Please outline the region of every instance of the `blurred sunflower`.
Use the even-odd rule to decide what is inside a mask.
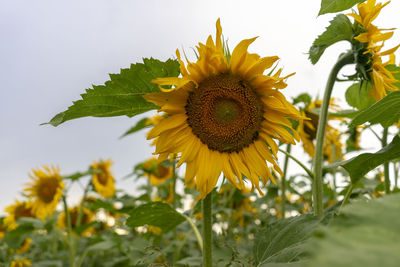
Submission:
[[[114,179],[113,175],[111,171],[111,166],[113,163],[111,159],[104,161],[101,158],[99,161],[92,164],[91,167],[96,170],[99,170],[99,172],[92,175],[92,182],[96,191],[97,192],[102,196],[106,198],[111,197],[115,194],[115,190]]]
[[[92,222],[93,222],[94,216],[93,212],[88,209],[84,207],[82,207],[82,213],[81,218],[80,225],[86,225]],[[68,209],[70,217],[71,223],[71,228],[73,229],[77,227],[78,225],[78,220],[80,207],[78,205],[77,207],[73,207]],[[59,216],[57,224],[59,228],[63,229],[67,229],[68,227],[67,218],[64,210]],[[93,229],[92,227],[88,227],[90,228],[87,228],[83,231],[82,235],[87,235],[91,233],[92,233]]]
[[[315,153],[315,147],[314,140],[316,139],[319,117],[320,116],[313,112],[313,109],[320,108],[322,104],[322,100],[317,100],[312,102],[302,111],[303,115],[311,119],[307,121],[300,120],[298,130],[303,146],[304,150],[309,156],[313,158]],[[343,156],[342,151],[343,144],[340,140],[340,131],[331,126],[327,123],[326,130],[323,148],[323,154],[325,159],[331,164],[334,160],[342,159]],[[329,106],[335,108],[336,110],[337,106],[334,102],[333,98]]]
[[[18,254],[22,254],[28,252],[30,248],[32,241],[32,239],[30,238],[26,238],[22,243],[19,249],[16,250],[17,255]]]
[[[171,165],[171,167],[167,167],[161,162],[155,158],[151,158],[143,163],[142,167],[146,174],[149,178],[150,183],[155,186],[162,184],[173,176],[173,169]]]
[[[16,259],[12,261],[10,267],[19,267],[32,266],[32,263],[27,259]]]
[[[28,192],[28,197],[32,197],[32,208],[35,215],[39,218],[44,218],[48,215],[51,216],[57,205],[63,193],[63,189],[65,186],[59,173],[60,171],[58,167],[53,167],[42,166],[43,170],[39,169],[32,169],[32,174],[28,174],[33,181],[33,182],[27,184],[28,187],[24,190]]]
[[[0,239],[3,239],[6,231],[7,230],[5,225],[4,222],[5,217],[0,217]]]
[[[5,210],[9,215],[5,218],[4,219],[4,225],[8,230],[12,230],[16,228],[17,226],[16,222],[19,218],[26,217],[35,217],[35,215],[32,208],[32,202],[28,200],[29,201],[25,201],[21,202],[19,200],[15,200],[15,203],[6,207]]]
[[[397,80],[390,71],[386,69],[386,66],[390,64],[394,64],[394,52],[398,49],[400,45],[394,47],[385,51],[381,52],[385,41],[389,39],[393,36],[393,29],[381,29],[372,24],[372,22],[379,14],[382,8],[390,3],[390,0],[384,4],[380,3],[376,3],[376,0],[369,0],[365,3],[360,3],[357,5],[358,9],[358,13],[352,13],[347,15],[354,18],[357,24],[355,28],[360,32],[354,39],[363,44],[358,54],[357,67],[363,71],[360,72],[365,73],[367,77],[363,77],[372,82],[373,84],[372,94],[376,101],[382,99],[386,94],[386,90],[394,91],[399,89],[393,85]],[[389,56],[389,60],[385,62],[381,61],[383,56]]]
[[[284,80],[292,74],[280,78],[281,69],[274,74],[264,75],[264,71],[272,66],[278,60],[278,56],[264,57],[246,52],[248,47],[256,38],[246,39],[240,42],[230,55],[229,51],[222,39],[222,31],[219,18],[216,24],[217,31],[215,43],[210,35],[205,45],[199,42],[197,62],[185,65],[180,56],[179,50],[175,51],[180,64],[181,77],[159,78],[152,81],[159,85],[161,92],[144,95],[146,100],[160,106],[159,112],[164,112],[166,116],[149,131],[148,139],[155,139],[156,150],[154,154],[159,154],[159,160],[165,160],[170,153],[180,154],[179,166],[186,161],[185,184],[190,183],[193,179],[203,199],[214,188],[222,171],[228,180],[240,189],[244,187],[243,175],[249,179],[254,187],[262,194],[259,184],[259,177],[265,184],[271,176],[266,161],[273,165],[278,172],[282,173],[277,163],[277,145],[273,138],[285,143],[295,144],[295,139],[299,140],[298,134],[294,131],[288,118],[295,119],[303,118],[299,112],[279,91],[287,86]]]

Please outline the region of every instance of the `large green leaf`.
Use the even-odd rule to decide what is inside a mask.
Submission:
[[[184,221],[185,221],[185,217],[173,209],[167,204],[162,202],[153,202],[144,204],[133,209],[129,214],[130,215],[127,221],[127,225],[131,227],[136,227],[146,225],[150,225],[160,227],[164,233],[169,231]]]
[[[374,169],[378,166],[386,162],[396,159],[400,157],[400,136],[395,136],[391,143],[385,147],[375,153],[364,153],[357,156],[348,160],[329,165],[329,168],[339,166],[341,166],[347,170],[350,176],[351,180],[353,184],[357,183],[362,177],[370,171]]]
[[[303,254],[305,241],[310,237],[312,232],[319,222],[319,219],[310,215],[302,215],[300,216],[294,217],[284,220],[280,220],[269,225],[263,229],[256,235],[255,244],[253,250],[256,266],[270,266],[270,264],[287,263],[297,262],[302,254]]]
[[[312,267],[322,266],[327,267],[345,266],[358,267],[377,267],[375,266],[395,267],[399,266],[400,260],[400,194],[396,194],[377,199],[358,201],[346,206],[342,211],[341,215],[335,218],[332,223],[315,234],[310,245],[308,250],[312,257],[303,266]]]
[[[370,92],[372,88],[371,83],[363,82],[362,87],[360,83],[356,83],[350,86],[347,90],[345,94],[346,100],[349,105],[359,110],[363,110],[374,104],[375,102],[374,98],[371,96]]]
[[[370,122],[370,124],[375,124],[380,123],[384,128],[388,127],[392,125],[400,119],[400,91],[395,91],[390,93],[382,99],[366,109],[361,112],[354,118],[350,124],[350,127],[354,127],[362,124],[366,122]]]
[[[74,102],[67,110],[58,114],[50,120],[49,124],[56,126],[66,121],[78,118],[90,116],[97,117],[108,117],[125,115],[130,117],[157,108],[157,106],[145,100],[142,96],[147,93],[155,92],[159,91],[158,86],[150,81],[158,77],[175,77],[179,75],[179,63],[175,60],[169,59],[165,62],[160,61],[152,58],[148,59],[144,58],[142,63],[132,64],[129,69],[121,69],[120,74],[110,74],[110,80],[99,86],[93,86],[93,89],[87,89],[85,94],[82,94],[82,99]]]
[[[321,7],[318,15],[320,15],[328,13],[334,13],[349,9],[358,3],[364,2],[366,0],[322,0],[321,3]]]
[[[309,51],[309,59],[311,60],[312,64],[316,64],[324,52],[326,48],[340,41],[346,40],[351,41],[353,33],[352,25],[348,17],[342,14],[339,14],[331,21],[325,32],[320,35],[317,39],[315,39]]]

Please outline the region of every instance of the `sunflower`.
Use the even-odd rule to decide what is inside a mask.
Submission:
[[[312,102],[302,111],[303,115],[311,119],[307,121],[300,120],[298,130],[303,146],[304,150],[309,156],[313,158],[315,153],[315,147],[314,140],[316,140],[317,131],[319,118],[319,115],[315,114],[312,110],[316,108],[320,108],[322,104],[322,100],[317,100]],[[323,154],[325,158],[330,163],[343,157],[342,150],[343,145],[340,140],[340,131],[333,127],[327,124],[326,129],[323,148]],[[333,98],[329,106],[335,108],[336,110],[337,106],[334,102]]]
[[[84,207],[82,207],[82,212],[80,225],[86,225],[92,222],[94,217],[94,216],[93,212],[88,209]],[[70,217],[71,223],[71,228],[73,229],[77,227],[79,212],[80,208],[78,205],[77,207],[73,207],[68,209]],[[63,211],[59,216],[57,224],[59,228],[63,229],[67,229],[68,226],[65,211]],[[93,229],[94,228],[91,227],[87,228],[83,231],[82,235],[86,235],[90,234],[93,230]]]
[[[35,215],[32,209],[32,202],[28,200],[29,201],[25,201],[21,202],[19,200],[15,200],[15,203],[6,207],[5,210],[9,215],[5,218],[4,219],[4,227],[8,229],[8,230],[12,230],[16,228],[17,226],[16,221],[21,218],[24,217],[35,217]]]
[[[19,249],[16,250],[17,255],[18,254],[22,254],[28,252],[28,251],[30,248],[32,241],[32,239],[30,238],[26,238],[22,243]]]
[[[32,263],[27,259],[16,259],[12,261],[10,267],[19,267],[32,266]]]
[[[163,163],[159,161],[155,158],[152,158],[143,163],[142,167],[146,174],[148,175],[150,183],[155,186],[162,184],[173,176],[173,168],[171,167],[166,167]]]
[[[48,215],[51,216],[57,205],[63,193],[63,189],[65,186],[59,173],[60,171],[58,167],[51,166],[53,167],[42,166],[43,170],[39,169],[32,169],[32,174],[28,174],[33,181],[33,182],[27,184],[28,188],[24,190],[28,192],[28,196],[33,198],[32,202],[32,208],[35,215],[39,218],[44,218]]]
[[[115,190],[114,179],[113,175],[110,170],[113,163],[111,159],[104,161],[100,159],[98,162],[93,163],[91,167],[96,170],[99,170],[99,172],[92,175],[92,180],[95,190],[102,196],[106,198],[111,197],[115,194]]]
[[[3,239],[6,231],[7,229],[5,223],[4,225],[4,221],[5,217],[0,217],[0,239]]]
[[[271,176],[266,160],[273,165],[278,172],[283,173],[276,162],[278,147],[273,138],[285,143],[295,144],[295,139],[299,140],[298,134],[294,131],[288,118],[295,119],[303,118],[297,109],[288,102],[279,90],[287,86],[284,80],[292,74],[280,78],[281,69],[270,75],[263,75],[264,71],[272,66],[278,60],[278,56],[264,57],[248,53],[247,48],[256,38],[246,39],[240,42],[230,55],[222,41],[222,31],[219,18],[216,24],[217,31],[215,43],[210,35],[205,45],[199,42],[197,62],[185,64],[181,59],[179,49],[176,53],[180,66],[181,77],[159,78],[152,81],[159,85],[161,92],[144,95],[146,100],[160,106],[160,111],[167,115],[149,132],[148,139],[155,139],[155,154],[159,154],[159,160],[165,160],[170,153],[181,154],[177,167],[186,162],[185,184],[190,183],[193,179],[203,199],[214,188],[222,171],[228,180],[240,189],[244,187],[243,175],[249,179],[254,187],[261,193],[259,178],[265,184]]]
[[[390,64],[394,64],[394,53],[400,45],[394,47],[383,52],[381,52],[385,41],[389,39],[393,36],[393,29],[381,29],[372,24],[372,23],[380,13],[381,9],[390,3],[390,0],[384,4],[380,3],[376,4],[376,0],[369,0],[365,3],[360,3],[357,5],[359,14],[355,13],[347,14],[354,18],[360,28],[361,33],[357,35],[354,39],[363,44],[358,57],[359,65],[362,65],[361,69],[365,69],[367,76],[367,80],[372,81],[373,85],[372,94],[376,101],[382,99],[386,94],[386,90],[392,91],[399,90],[394,84],[397,80],[390,71],[386,69],[386,66]],[[381,61],[383,56],[389,56],[389,60],[385,62]]]

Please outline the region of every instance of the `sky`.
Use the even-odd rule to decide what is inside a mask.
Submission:
[[[183,49],[189,54],[197,42],[205,42],[209,34],[215,35],[215,22],[220,17],[224,36],[228,39],[231,50],[242,39],[260,36],[251,46],[250,51],[265,56],[279,55],[284,74],[296,72],[288,81],[284,94],[290,98],[306,91],[313,96],[322,95],[328,74],[339,54],[349,47],[348,43],[342,42],[327,50],[317,65],[312,65],[307,58],[307,52],[313,41],[322,32],[334,15],[317,16],[320,6],[320,0],[211,1],[161,0],[136,1],[108,0],[72,0],[68,1],[38,0],[10,1],[0,0],[0,180],[0,215],[6,205],[11,204],[29,179],[29,171],[44,164],[59,166],[64,175],[86,170],[94,160],[111,158],[114,162],[113,170],[119,187],[134,194],[136,186],[133,180],[121,180],[124,176],[130,173],[134,165],[150,157],[153,150],[145,137],[146,130],[119,140],[119,136],[147,114],[134,117],[85,118],[69,121],[57,127],[39,124],[49,121],[56,114],[63,111],[93,84],[100,85],[109,79],[108,73],[118,73],[121,68],[127,68],[132,63],[140,62],[145,57],[152,57],[162,60],[174,57],[176,48]],[[396,11],[400,10],[400,1],[394,1],[384,9],[375,23],[383,28],[396,28],[400,23],[400,18]],[[335,86],[334,96],[342,99],[348,83]],[[400,32],[396,31],[393,40],[387,41],[387,48],[400,43]],[[353,73],[350,67],[343,72],[349,74]]]

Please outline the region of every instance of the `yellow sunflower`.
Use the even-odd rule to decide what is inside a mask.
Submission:
[[[28,196],[32,198],[32,208],[35,215],[39,218],[44,218],[48,215],[51,216],[57,205],[63,193],[63,189],[65,186],[59,173],[60,171],[58,167],[51,167],[43,166],[42,169],[33,169],[32,174],[28,174],[33,181],[33,182],[27,184],[28,187],[24,190],[28,192]]]
[[[143,163],[143,170],[145,171],[149,178],[150,183],[155,186],[162,184],[173,176],[173,168],[171,167],[167,167],[158,160],[156,158],[152,158]]]
[[[383,52],[381,52],[385,41],[389,39],[393,36],[393,29],[381,29],[372,24],[372,21],[376,19],[383,7],[384,7],[391,2],[389,1],[384,4],[380,3],[376,4],[376,0],[369,0],[365,3],[360,3],[357,5],[359,14],[355,13],[347,14],[354,18],[361,26],[362,32],[353,39],[365,44],[361,54],[367,55],[367,60],[363,60],[367,66],[367,73],[374,86],[372,92],[372,94],[376,101],[382,99],[386,94],[386,90],[393,91],[398,90],[398,88],[392,84],[397,82],[392,73],[385,67],[390,64],[394,64],[394,52],[398,49],[400,45],[394,47]],[[389,60],[385,62],[381,61],[383,56],[389,56]],[[361,55],[360,58],[365,57]]]
[[[2,217],[0,219],[0,239],[3,239],[6,231],[7,230],[5,225],[4,223],[4,219],[6,218]]]
[[[70,217],[71,223],[71,228],[73,229],[77,227],[79,212],[80,207],[78,205],[77,207],[73,207],[68,209]],[[84,225],[88,224],[92,222],[94,218],[94,216],[93,212],[88,209],[84,207],[83,207],[80,225]],[[63,229],[67,229],[68,226],[65,211],[63,211],[59,216],[57,224],[59,228]],[[82,234],[82,235],[86,235],[90,234],[93,230],[93,228],[89,226]]]
[[[31,264],[30,260],[26,259],[16,259],[12,261],[10,267],[19,267],[32,266],[32,262]]]
[[[111,171],[111,166],[113,163],[111,159],[104,161],[100,159],[98,162],[93,163],[91,167],[96,170],[97,170],[101,171],[92,175],[92,180],[95,190],[102,196],[106,198],[111,197],[115,194],[115,190],[114,179],[113,175]]]
[[[180,154],[179,166],[186,162],[185,184],[190,183],[193,179],[203,199],[214,188],[222,171],[226,178],[240,189],[244,187],[243,174],[253,185],[262,194],[259,183],[259,177],[265,184],[271,176],[266,161],[273,165],[278,172],[282,173],[276,162],[278,148],[273,138],[285,143],[295,144],[295,139],[299,140],[298,134],[293,130],[290,122],[287,118],[298,119],[303,118],[297,109],[288,102],[279,90],[287,86],[284,80],[291,75],[280,77],[281,69],[270,75],[263,75],[264,71],[272,66],[278,60],[278,56],[264,57],[246,52],[248,47],[256,38],[246,39],[240,42],[229,56],[225,54],[222,38],[222,31],[219,18],[216,24],[217,32],[215,42],[210,35],[205,45],[199,42],[197,62],[185,65],[180,56],[179,50],[175,51],[180,64],[181,77],[159,78],[152,81],[160,86],[161,92],[144,95],[146,100],[160,106],[159,112],[164,112],[166,116],[149,132],[148,139],[155,139],[156,150],[154,154],[159,154],[159,160],[165,160],[170,153]],[[162,86],[173,86],[167,90]]]
[[[319,117],[320,116],[311,111],[316,108],[320,108],[322,104],[322,100],[317,100],[312,102],[307,106],[303,112],[304,116],[306,116],[311,119],[307,121],[300,120],[298,130],[303,146],[304,150],[309,156],[313,158],[315,154],[315,146],[314,142],[316,139]],[[326,160],[331,164],[334,160],[338,160],[343,158],[342,149],[343,145],[340,139],[340,131],[333,127],[327,124],[326,129],[323,148],[323,154]],[[336,108],[336,105],[332,99],[330,106]]]
[[[19,200],[15,200],[15,203],[6,207],[5,210],[9,215],[5,218],[4,219],[4,225],[8,230],[12,230],[16,228],[17,226],[16,222],[19,218],[26,217],[35,217],[35,215],[32,208],[32,202],[28,200],[29,201],[20,202]]]
[[[17,255],[18,254],[22,254],[28,252],[30,248],[32,241],[32,239],[30,238],[26,238],[22,243],[19,249],[16,250]]]

